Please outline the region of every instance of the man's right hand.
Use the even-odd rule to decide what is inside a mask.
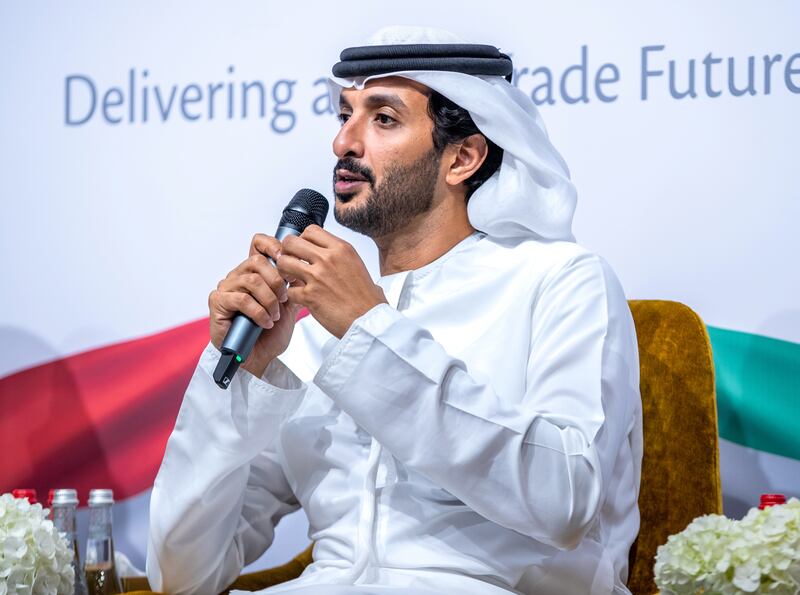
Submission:
[[[268,364],[286,349],[292,334],[296,316],[302,306],[289,302],[286,283],[266,256],[270,256],[275,260],[282,244],[273,237],[256,233],[251,243],[249,257],[227,275],[209,295],[210,331],[212,344],[219,350],[236,314],[243,313],[265,330],[260,334],[251,353],[241,367],[260,378]]]

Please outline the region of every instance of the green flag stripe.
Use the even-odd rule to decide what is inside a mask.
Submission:
[[[708,327],[716,372],[716,382],[720,436],[744,446],[800,460],[800,344],[737,331]]]

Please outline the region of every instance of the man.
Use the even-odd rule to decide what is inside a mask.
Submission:
[[[445,32],[413,28],[379,30],[368,47],[346,49],[329,85],[343,124],[334,140],[337,221],[371,237],[379,248],[381,278],[375,285],[354,249],[317,225],[281,242],[260,234],[253,239],[250,257],[229,274],[210,295],[211,340],[190,383],[153,490],[147,567],[152,587],[172,593],[216,593],[271,544],[275,523],[301,505],[308,516],[314,561],[301,576],[267,592],[327,595],[335,593],[590,594],[626,593],[627,554],[638,530],[637,498],[641,457],[641,426],[636,339],[625,297],[609,265],[574,243],[570,229],[575,196],[564,162],[551,146],[532,102],[508,83],[510,60],[493,47],[464,45]],[[235,314],[243,311],[265,330],[226,394],[211,379],[222,340]],[[311,314],[295,325],[295,315],[303,305]]]

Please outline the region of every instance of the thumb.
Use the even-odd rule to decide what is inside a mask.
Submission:
[[[289,306],[292,318],[296,321],[298,316],[300,312],[304,307],[302,304],[294,302],[289,302]]]

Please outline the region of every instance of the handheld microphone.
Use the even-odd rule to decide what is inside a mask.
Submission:
[[[239,313],[235,317],[226,335],[221,347],[221,356],[213,375],[214,380],[220,388],[227,389],[240,364],[247,359],[263,329],[244,314]],[[311,224],[323,226],[329,207],[327,199],[319,193],[310,189],[301,189],[295,195],[283,211],[275,236],[280,241],[289,235],[299,236]],[[271,263],[275,265],[274,261],[268,257]]]

